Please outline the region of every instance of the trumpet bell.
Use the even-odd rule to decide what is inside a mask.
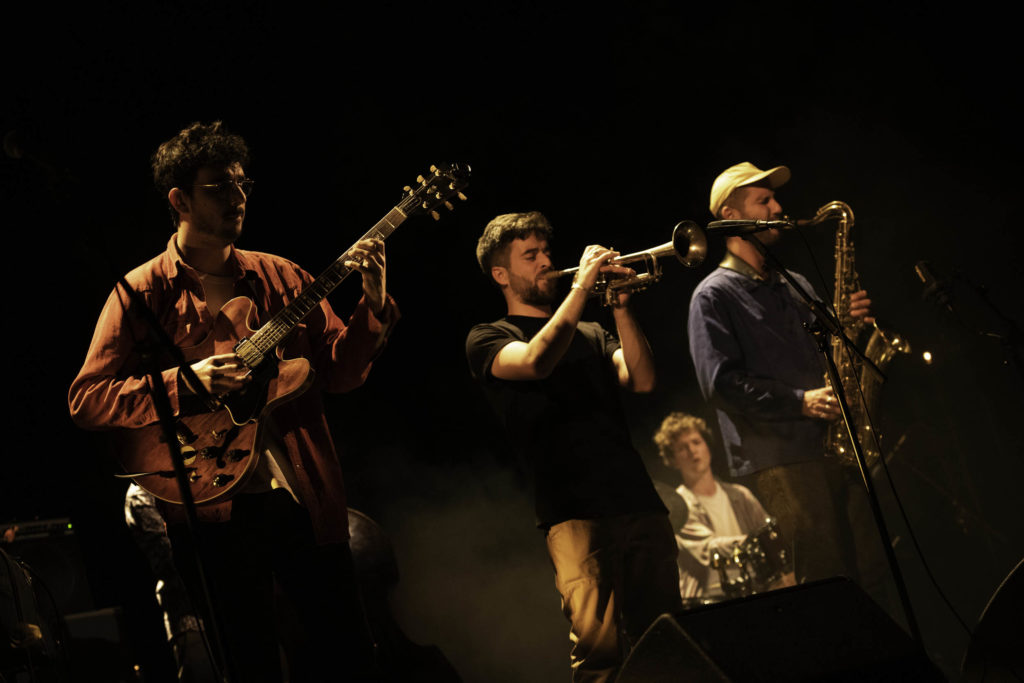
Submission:
[[[630,277],[606,279],[603,275],[596,284],[593,293],[601,296],[604,305],[612,305],[618,292],[626,291],[631,292],[640,291],[661,279],[661,268],[657,260],[672,253],[686,267],[696,267],[704,261],[707,251],[706,232],[695,221],[685,220],[676,224],[673,230],[671,242],[643,251],[612,258],[609,263],[617,265],[623,265],[636,262],[643,262],[647,270]],[[568,269],[548,272],[548,277],[560,277],[568,275],[575,275],[579,270],[579,266]]]
[[[680,263],[687,267],[695,267],[703,263],[707,253],[707,244],[706,233],[696,222],[688,220],[678,222],[673,230],[672,239],[672,247],[675,254]]]

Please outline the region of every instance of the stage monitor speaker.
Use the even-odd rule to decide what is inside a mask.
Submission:
[[[38,593],[47,593],[39,599],[52,599],[59,614],[68,614],[94,609],[94,603],[77,537],[68,518],[23,521],[11,523],[18,529],[12,542],[6,546],[7,551],[27,568],[32,575]]]
[[[624,664],[616,683],[721,683],[741,683],[790,681],[841,682],[890,681],[940,682],[946,680],[926,656],[923,649],[847,578],[834,578],[693,609],[673,615],[663,615],[643,634]]]
[[[1021,609],[1024,604],[1024,559],[1016,566],[1001,583],[985,608],[974,631],[962,665],[963,683],[985,683],[1001,681],[1024,681],[1024,616]]]

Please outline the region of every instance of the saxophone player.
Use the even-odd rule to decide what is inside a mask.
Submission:
[[[697,286],[691,298],[688,320],[689,347],[702,393],[717,414],[731,475],[755,491],[762,503],[776,515],[782,534],[793,542],[796,579],[801,582],[843,574],[856,580],[871,594],[884,595],[885,568],[880,544],[873,532],[866,495],[852,471],[825,457],[824,438],[830,423],[842,416],[833,390],[825,384],[821,355],[805,326],[814,316],[783,277],[773,272],[756,246],[735,235],[726,239],[727,254],[719,266]],[[747,161],[726,169],[714,181],[710,196],[710,210],[717,219],[779,220],[783,215],[775,191],[790,179],[790,170],[782,165],[763,171]],[[863,290],[850,295],[850,315],[870,323],[870,301]],[[778,242],[781,233],[774,229],[752,235],[764,245]],[[807,292],[815,291],[802,275],[789,272]]]

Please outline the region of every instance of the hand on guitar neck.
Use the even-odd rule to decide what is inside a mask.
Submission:
[[[417,178],[418,187],[405,187],[402,200],[329,267],[255,330],[258,317],[254,301],[242,295],[224,302],[208,334],[200,343],[182,350],[197,378],[192,387],[184,379],[179,384],[179,407],[174,426],[196,505],[226,501],[243,487],[259,462],[269,417],[280,406],[298,397],[314,384],[314,373],[310,360],[301,356],[285,359],[280,346],[307,315],[318,308],[329,293],[352,272],[360,272],[366,305],[379,321],[387,303],[384,240],[411,215],[429,213],[439,219],[437,207],[453,208],[449,199],[466,197],[460,192],[466,185],[470,169],[456,165],[440,168],[432,167],[429,176]],[[119,459],[129,476],[160,500],[180,505],[181,499],[163,430],[158,423],[141,424],[117,431]],[[195,401],[202,385],[218,401]],[[385,331],[376,332],[378,348],[386,338]]]
[[[345,265],[359,272],[362,276],[363,291],[371,310],[375,315],[379,315],[382,311],[386,301],[386,274],[384,244],[383,240],[376,238],[359,240],[349,251],[350,260],[345,260]]]
[[[362,275],[364,293],[371,309],[376,316],[381,313],[386,301],[386,271],[384,245],[383,240],[375,238],[360,240],[349,251],[350,259],[344,264]],[[191,368],[208,393],[216,397],[243,388],[253,380],[249,369],[236,353],[224,353],[211,356],[192,364]],[[191,394],[199,393],[187,381],[183,384]]]

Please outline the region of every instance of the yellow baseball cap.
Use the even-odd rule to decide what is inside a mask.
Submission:
[[[771,188],[774,189],[786,183],[791,178],[791,173],[787,166],[779,166],[763,171],[749,162],[741,162],[723,171],[715,180],[712,187],[710,197],[710,208],[712,215],[718,217],[718,212],[725,201],[736,188],[755,183],[762,180],[767,179]]]

